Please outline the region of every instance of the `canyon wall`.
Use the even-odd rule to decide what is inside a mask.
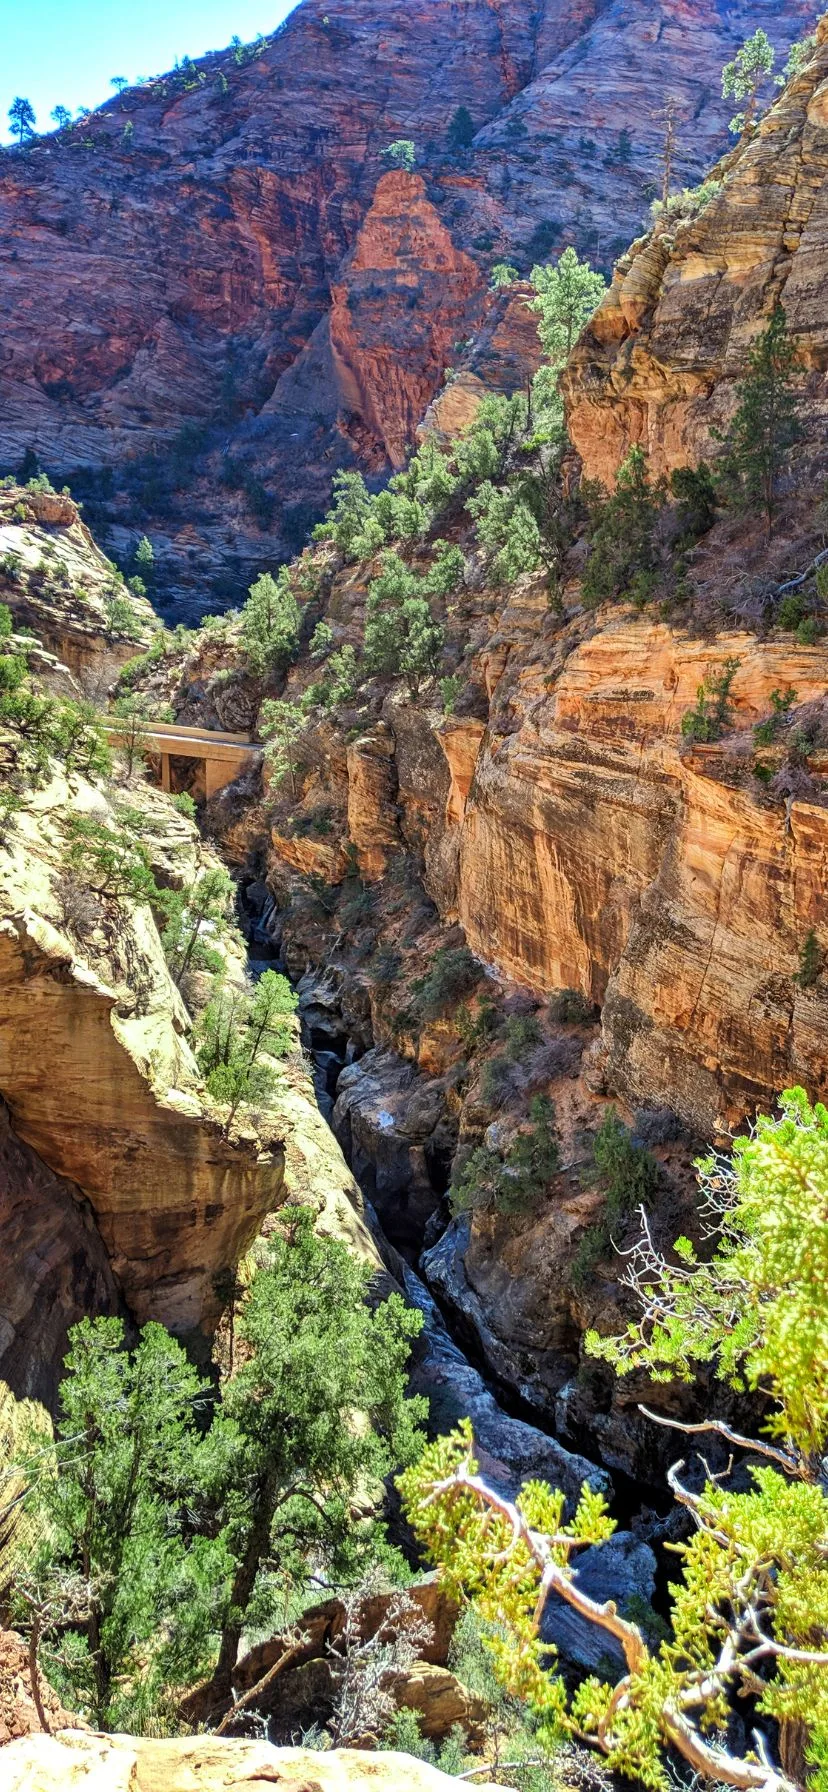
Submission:
[[[355,463],[378,475],[396,465],[444,371],[482,330],[485,382],[510,387],[523,380],[526,326],[487,288],[491,263],[507,258],[525,273],[568,241],[606,267],[638,227],[657,184],[662,98],[675,96],[679,126],[677,174],[694,181],[725,144],[728,109],[719,97],[719,70],[747,32],[762,24],[782,51],[813,22],[810,0],[739,0],[579,0],[433,1],[425,12],[397,0],[344,0],[333,16],[323,0],[305,0],[249,60],[227,51],[128,91],[67,130],[0,155],[0,299],[5,324],[0,376],[0,465],[14,468],[29,448],[80,496],[110,550],[126,555],[146,527],[158,550],[160,595],[190,617],[238,599],[254,571],[296,549],[325,504],[336,466]],[[417,173],[387,174],[381,152],[401,135],[416,142]],[[458,149],[447,135],[458,106],[470,114],[474,141]]]
[[[122,896],[97,903],[97,919],[66,924],[66,905],[83,901],[58,885],[66,854],[63,826],[68,813],[113,822],[102,793],[76,778],[70,787],[56,774],[15,818],[0,846],[0,1091],[8,1107],[13,1136],[4,1147],[7,1171],[0,1206],[0,1226],[8,1270],[0,1300],[0,1369],[17,1385],[53,1373],[66,1331],[82,1307],[115,1309],[122,1300],[139,1324],[152,1317],[204,1344],[222,1308],[221,1277],[234,1265],[282,1194],[283,1156],[277,1116],[264,1140],[248,1125],[229,1138],[207,1097],[187,1037],[190,1019],[170,978],[150,910]],[[27,1366],[20,1361],[38,1317],[44,1330]],[[43,1325],[42,1302],[52,1300],[49,1325]]]
[[[747,351],[778,300],[800,351],[800,412],[808,459],[823,458],[828,340],[824,299],[824,251],[828,198],[828,21],[818,25],[816,51],[758,127],[713,173],[721,187],[696,216],[665,218],[619,262],[608,294],[577,346],[563,380],[571,435],[587,474],[609,484],[632,442],[644,445],[658,474],[716,453],[716,432],[724,430],[736,404],[735,389],[744,371]]]

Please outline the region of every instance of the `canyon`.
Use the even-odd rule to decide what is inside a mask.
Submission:
[[[584,4],[433,0],[425,13],[396,1],[346,0],[330,15],[323,0],[304,0],[273,36],[245,50],[218,53],[129,90],[80,122],[0,157],[0,298],[5,324],[0,376],[0,466],[14,471],[29,450],[60,485],[67,480],[108,552],[126,560],[145,529],[156,547],[156,596],[169,614],[191,620],[241,600],[253,574],[293,553],[324,509],[337,466],[357,465],[378,477],[399,463],[448,366],[497,389],[520,387],[536,353],[524,308],[489,290],[490,266],[506,259],[524,275],[570,241],[604,268],[626,247],[658,189],[663,102],[673,96],[677,122],[676,178],[693,184],[726,145],[728,106],[719,98],[720,68],[749,30],[764,26],[781,55],[814,21],[810,0],[779,1],[591,0]],[[382,152],[398,137],[415,141],[416,172],[388,171]],[[455,148],[449,130],[459,107],[471,118],[472,142]]]
[[[196,630],[158,628],[155,611],[192,616],[196,592],[221,609],[233,584],[302,543],[342,463],[380,483],[419,443],[451,449],[487,395],[519,392],[540,361],[528,282],[487,290],[491,256],[513,257],[525,276],[539,247],[637,228],[662,129],[640,93],[676,87],[695,132],[680,173],[694,180],[723,143],[715,70],[747,28],[764,23],[781,49],[810,19],[803,10],[618,5],[433,7],[427,16],[353,0],[334,15],[306,0],[273,38],[132,89],[78,126],[0,159],[0,217],[17,247],[0,274],[13,297],[0,371],[0,452],[11,464],[31,448],[86,504],[38,479],[0,489],[0,601],[38,689],[272,741],[254,766],[208,799],[174,762],[175,795],[119,762],[114,780],[50,763],[22,796],[15,743],[0,726],[0,782],[15,800],[0,818],[0,1239],[8,1269],[0,1296],[0,1439],[54,1411],[68,1329],[84,1312],[163,1322],[201,1363],[231,1361],[246,1277],[285,1204],[302,1205],[371,1270],[370,1299],[398,1290],[425,1321],[411,1353],[410,1389],[428,1396],[433,1434],[470,1417],[481,1469],[504,1495],[536,1475],[559,1487],[568,1517],[583,1485],[612,1499],[621,1525],[610,1546],[584,1554],[581,1585],[659,1620],[665,1545],[687,1537],[680,1514],[663,1515],[663,1476],[676,1442],[640,1405],[678,1423],[704,1414],[709,1382],[619,1378],[587,1353],[586,1334],[618,1334],[633,1311],[622,1258],[639,1235],[640,1208],[612,1209],[597,1142],[607,1126],[644,1176],[642,1203],[654,1248],[706,1241],[694,1159],[731,1139],[795,1083],[817,1100],[828,1087],[824,896],[828,867],[828,641],[822,621],[825,550],[823,217],[828,178],[828,27],[769,113],[715,166],[711,190],[664,213],[624,255],[560,378],[569,437],[559,488],[575,519],[554,564],[500,576],[461,485],[420,529],[359,555],[329,533],[285,574],[297,615],[290,647],[258,661],[237,611]],[[159,889],[189,892],[206,869],[232,869],[240,921],[218,974],[240,983],[276,965],[296,990],[299,1017],[268,1099],[224,1111],[195,1055],[209,977],[176,987],[149,904],[119,892],[84,926],[62,880],[73,816],[139,836]],[[41,1736],[28,1719],[4,1750],[13,1785],[178,1788],[273,1783],[289,1788],[450,1783],[426,1762],[200,1737]],[[718,455],[758,333],[781,298],[796,346],[797,439],[772,525],[716,492],[702,526],[681,534],[673,473]],[[652,582],[594,602],[584,575],[602,499],[576,501],[594,479],[611,486],[631,447],[644,448],[659,497]],[[371,659],[366,632],[391,550],[414,581],[431,578],[448,543],[458,571],[427,588],[440,646],[419,684]],[[421,1703],[428,1737],[483,1722],[442,1647],[414,1666],[399,1703]],[[314,1634],[266,1712],[309,1716],[344,1609],[336,1599],[303,1614]],[[605,1671],[606,1655],[567,1612],[548,1627],[569,1675]],[[543,429],[509,435],[494,482],[549,474]],[[289,1634],[257,1638],[235,1673],[248,1690],[297,1646]],[[146,527],[157,551],[148,597],[118,574]],[[762,1417],[756,1390],[727,1386],[716,1409],[741,1432]],[[385,139],[410,132],[418,147],[414,171],[384,165]],[[474,145],[448,152],[445,134],[458,104],[473,114]],[[35,331],[31,311],[47,266],[55,302]],[[209,1681],[188,1715],[214,1719]],[[531,1199],[508,1198],[528,1161]],[[785,611],[783,594],[803,589],[810,609]],[[581,147],[586,93],[594,148]],[[629,127],[632,158],[612,153]],[[292,745],[279,755],[278,710]]]

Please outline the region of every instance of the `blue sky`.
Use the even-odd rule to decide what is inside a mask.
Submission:
[[[227,45],[234,34],[246,41],[273,31],[291,9],[295,0],[0,0],[0,136],[7,141],[7,112],[16,94],[29,98],[36,111],[38,129],[50,129],[49,113],[56,104],[66,105],[73,113],[81,105],[93,107],[112,96],[111,76],[124,75],[132,82],[139,76],[164,72],[185,54],[193,57]]]

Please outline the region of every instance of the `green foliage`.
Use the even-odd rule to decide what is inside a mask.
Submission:
[[[0,642],[7,640],[13,631],[13,623],[12,614],[8,606],[0,603]]]
[[[138,903],[154,902],[158,894],[146,851],[122,832],[117,833],[108,825],[84,814],[68,814],[63,824],[66,843],[64,858],[64,866],[95,895],[102,898],[125,899]]]
[[[298,1001],[286,978],[270,970],[261,975],[252,994],[236,985],[219,982],[199,1022],[198,1061],[211,1096],[229,1109],[225,1127],[229,1131],[239,1106],[265,1107],[276,1086],[275,1072],[263,1058],[283,1057],[294,1041],[291,1023]]]
[[[271,773],[278,781],[288,774],[292,796],[296,797],[295,745],[305,726],[306,719],[303,709],[296,704],[285,700],[267,700],[262,704],[258,721],[259,730],[266,743],[266,760]]]
[[[741,46],[734,59],[725,65],[722,71],[722,96],[746,102],[745,108],[731,119],[729,128],[732,133],[742,136],[754,125],[761,89],[771,77],[775,61],[775,52],[765,32],[760,28]]]
[[[509,263],[505,262],[497,262],[492,267],[490,273],[490,285],[493,290],[499,290],[511,286],[519,277],[519,270]]]
[[[72,1329],[57,1418],[54,1471],[44,1450],[42,1431],[34,1432],[20,1458],[36,1539],[23,1590],[38,1600],[57,1595],[72,1577],[86,1588],[86,1617],[59,1629],[60,1646],[49,1663],[54,1679],[75,1710],[86,1712],[96,1727],[142,1730],[155,1714],[167,1683],[194,1678],[209,1664],[209,1601],[220,1596],[229,1565],[222,1541],[202,1537],[188,1545],[186,1503],[199,1483],[202,1451],[196,1420],[199,1406],[206,1406],[206,1389],[180,1346],[159,1325],[147,1325],[133,1354],[126,1351],[121,1319],[84,1320]]]
[[[593,493],[590,533],[590,553],[585,567],[582,588],[583,601],[590,608],[610,598],[627,597],[640,606],[652,595],[655,584],[655,556],[654,533],[659,513],[665,501],[665,488],[662,480],[651,483],[646,453],[639,445],[633,445],[618,471],[615,494],[608,497]]]
[[[793,389],[796,373],[802,362],[796,344],[789,338],[785,310],[777,301],[768,322],[748,355],[746,376],[736,387],[738,404],[728,432],[722,466],[723,477],[735,502],[745,509],[763,509],[771,535],[775,519],[778,482],[787,465],[789,452],[800,436],[797,399]]]
[[[559,1151],[555,1129],[554,1106],[548,1098],[538,1095],[530,1103],[529,1118],[530,1124],[516,1135],[505,1152],[483,1145],[476,1148],[454,1174],[449,1194],[452,1214],[494,1211],[506,1215],[527,1213],[540,1204],[559,1165]]]
[[[238,1326],[247,1359],[224,1391],[223,1416],[227,1465],[221,1480],[219,1512],[237,1566],[227,1600],[216,1679],[228,1686],[245,1620],[262,1623],[286,1589],[305,1585],[313,1574],[354,1585],[381,1546],[381,1527],[365,1508],[394,1464],[411,1462],[419,1452],[425,1401],[407,1399],[405,1368],[411,1342],[423,1323],[396,1295],[371,1311],[364,1303],[372,1271],[337,1242],[315,1237],[312,1214],[293,1208],[271,1242],[269,1263],[255,1277]],[[354,1414],[365,1414],[368,1423],[354,1424]]]
[[[471,114],[466,106],[460,104],[454,112],[447,131],[447,140],[450,147],[456,150],[466,150],[472,147],[475,134],[475,127]]]
[[[320,620],[315,627],[309,643],[309,656],[315,660],[324,660],[331,651],[334,637],[329,624],[325,620]]]
[[[477,987],[481,977],[481,968],[467,947],[442,947],[435,952],[430,970],[421,978],[412,984],[412,1005],[419,1020],[423,1022],[436,1019],[451,1005],[461,1002]]]
[[[577,338],[596,309],[606,290],[605,278],[580,259],[573,247],[567,247],[555,265],[538,265],[533,268],[531,277],[536,296],[531,305],[540,318],[538,329],[544,355],[554,367],[560,367],[567,361]]]
[[[521,495],[519,485],[510,483],[503,488],[485,479],[467,503],[467,511],[477,522],[477,538],[488,555],[490,575],[498,585],[512,584],[521,574],[535,572],[541,564],[543,547],[540,528],[532,511]]]
[[[298,643],[301,614],[292,590],[288,570],[282,567],[275,578],[269,573],[262,573],[250,588],[248,598],[242,610],[242,643],[252,669],[261,676],[273,671],[284,671],[292,658]]]
[[[418,696],[421,682],[437,671],[445,639],[442,628],[435,620],[428,599],[432,580],[415,575],[397,553],[385,553],[381,573],[369,586],[365,615],[364,656],[367,672],[384,677],[404,676],[413,699]]]
[[[674,469],[670,477],[670,492],[676,504],[676,518],[680,534],[680,540],[689,545],[708,532],[715,521],[717,509],[717,491],[714,476],[707,463],[701,462],[696,468],[684,467]]]
[[[172,796],[172,807],[189,820],[194,821],[197,813],[195,801],[188,792],[180,792]]]
[[[686,1239],[677,1241],[680,1268],[655,1260],[650,1285],[653,1302],[649,1314],[618,1340],[589,1340],[592,1352],[614,1362],[620,1374],[640,1365],[660,1379],[691,1379],[697,1365],[712,1363],[720,1378],[734,1386],[762,1387],[772,1393],[776,1409],[767,1428],[805,1456],[821,1456],[828,1440],[828,1318],[819,1291],[828,1270],[828,1111],[820,1103],[812,1107],[802,1089],[792,1089],[780,1097],[781,1118],[760,1116],[751,1133],[734,1141],[732,1159],[711,1156],[697,1164],[703,1193],[720,1226],[720,1241],[710,1261],[700,1261]]]
[[[534,1015],[510,1017],[506,1022],[504,1031],[506,1054],[512,1062],[518,1063],[523,1061],[542,1040],[543,1036],[539,1022]]]
[[[107,628],[115,636],[128,639],[140,638],[140,626],[134,610],[128,599],[116,592],[107,596],[105,603]]]
[[[592,1149],[592,1167],[604,1194],[603,1212],[599,1221],[586,1229],[579,1242],[570,1266],[570,1281],[575,1288],[583,1288],[599,1262],[611,1248],[617,1228],[639,1208],[649,1206],[658,1185],[659,1173],[657,1162],[643,1146],[636,1144],[629,1131],[618,1118],[614,1109],[610,1109],[595,1136]]]
[[[810,34],[792,45],[782,74],[775,78],[776,87],[783,87],[791,80],[797,77],[810,60],[817,46],[817,39],[815,34]]]
[[[142,535],[137,543],[134,554],[134,560],[136,568],[143,579],[148,582],[153,575],[155,568],[155,558],[152,544],[146,535]]]
[[[814,931],[810,930],[806,936],[800,955],[800,965],[796,980],[802,989],[807,989],[813,987],[821,976],[823,960],[821,950]]]
[[[776,737],[780,728],[787,723],[791,709],[797,701],[797,691],[792,687],[788,687],[783,691],[775,688],[770,694],[772,713],[768,719],[754,727],[753,734],[755,743],[760,746],[770,745]]]
[[[405,1360],[422,1320],[396,1297],[370,1311],[364,1302],[370,1273],[338,1243],[314,1237],[312,1215],[293,1208],[269,1242],[237,1318],[242,1364],[217,1395],[190,1366],[182,1348],[157,1325],[147,1325],[130,1353],[120,1319],[85,1320],[71,1331],[52,1454],[40,1428],[24,1440],[19,1459],[36,1542],[17,1584],[18,1618],[28,1624],[34,1610],[52,1610],[56,1647],[46,1665],[72,1709],[85,1713],[97,1727],[157,1732],[174,1725],[179,1694],[216,1665],[216,1692],[227,1692],[243,1626],[278,1624],[286,1606],[307,1597],[316,1575],[356,1582],[368,1561],[387,1552],[380,1523],[365,1512],[393,1463],[410,1463],[418,1452],[424,1403],[405,1398]]]
[[[18,96],[13,99],[8,111],[8,117],[11,130],[17,137],[19,148],[34,135],[35,113],[30,100],[24,97]]]
[[[416,157],[414,141],[400,138],[395,140],[386,147],[382,153],[383,158],[391,168],[410,172],[414,170]]]
[[[440,679],[439,686],[444,715],[449,716],[454,714],[458,700],[467,682],[461,675],[453,674]]]
[[[333,503],[324,521],[313,529],[314,540],[332,540],[347,558],[356,558],[355,545],[363,535],[372,513],[372,501],[361,472],[340,470],[335,473],[333,481]]]
[[[678,192],[670,194],[663,200],[654,200],[650,208],[654,221],[663,216],[669,219],[689,219],[699,216],[709,203],[721,193],[723,184],[719,179],[708,179],[695,188],[685,188]]]
[[[188,969],[218,972],[223,968],[223,959],[215,943],[226,929],[235,890],[232,880],[224,870],[216,868],[204,872],[190,891],[166,890],[158,893],[157,902],[165,919],[162,942],[171,976],[179,987]]]
[[[681,723],[681,735],[689,742],[713,743],[732,725],[733,713],[730,699],[733,683],[740,664],[738,658],[728,657],[718,672],[708,674],[697,690],[696,708],[684,713]]]

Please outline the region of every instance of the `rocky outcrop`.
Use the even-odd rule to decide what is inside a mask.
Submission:
[[[150,911],[121,897],[102,900],[67,924],[67,892],[59,896],[56,881],[63,864],[62,825],[68,808],[106,820],[108,809],[101,793],[77,780],[71,790],[57,777],[30,797],[0,846],[0,971],[4,994],[0,1024],[0,1085],[22,1153],[19,1182],[5,1193],[4,1222],[14,1236],[25,1182],[49,1206],[27,1233],[42,1291],[65,1297],[50,1319],[55,1347],[75,1305],[94,1289],[111,1302],[113,1277],[138,1322],[155,1317],[180,1334],[208,1334],[220,1308],[216,1279],[245,1251],[266,1212],[281,1199],[283,1154],[279,1136],[263,1141],[251,1128],[226,1138],[219,1114],[211,1109],[187,1040],[189,1018],[169,976]],[[11,1353],[31,1328],[30,1292],[13,1287],[18,1273],[32,1279],[19,1239],[5,1293]],[[74,1187],[85,1204],[75,1217],[70,1206]],[[71,1248],[77,1286],[63,1252]],[[100,1240],[108,1258],[109,1276],[101,1259]]]
[[[33,1696],[27,1649],[16,1632],[0,1629],[0,1748],[16,1739],[43,1732],[43,1726]],[[74,1720],[62,1708],[56,1694],[40,1675],[39,1696],[50,1730],[69,1726]]]
[[[74,502],[67,495],[36,489],[13,487],[0,490],[0,600],[10,608],[15,625],[34,631],[43,647],[68,668],[82,691],[100,701],[126,661],[147,645],[159,625],[148,601],[128,588],[91,536]]]
[[[119,555],[128,556],[145,527],[158,548],[163,590],[194,617],[239,598],[251,573],[296,548],[325,502],[336,465],[355,462],[378,474],[396,463],[449,364],[488,384],[512,389],[525,378],[527,322],[488,290],[490,265],[505,258],[525,273],[570,240],[606,268],[638,227],[658,173],[660,96],[674,93],[680,122],[677,172],[692,181],[725,146],[727,109],[718,96],[719,70],[744,35],[747,20],[717,0],[587,0],[585,4],[434,0],[425,11],[396,0],[347,0],[333,16],[324,0],[304,0],[276,33],[248,55],[223,52],[125,93],[66,131],[4,154],[0,174],[0,304],[4,320],[4,358],[0,378],[0,464],[15,468],[28,447],[81,497]],[[809,0],[755,0],[749,17],[783,47],[812,23]],[[399,136],[416,143],[416,173],[388,172],[381,152]],[[469,115],[471,143],[458,147],[448,131],[458,107]],[[464,344],[477,333],[481,346],[466,362]]]
[[[734,389],[745,368],[746,352],[778,300],[784,305],[789,329],[801,348],[801,412],[809,451],[819,453],[824,434],[828,340],[823,292],[824,217],[828,203],[828,22],[817,27],[817,50],[748,140],[712,173],[721,188],[696,215],[669,217],[619,261],[609,293],[577,346],[564,380],[570,432],[588,475],[611,485],[619,463],[633,442],[645,445],[656,473],[696,462],[716,451],[715,432],[726,426],[735,404]]]
[[[457,1782],[425,1763],[399,1753],[349,1750],[324,1752],[291,1748],[273,1748],[268,1743],[206,1737],[155,1739],[140,1737],[91,1735],[66,1729],[53,1737],[29,1736],[9,1743],[0,1760],[5,1792],[86,1792],[93,1783],[98,1792],[189,1792],[196,1784],[201,1792],[262,1792],[275,1786],[286,1792],[396,1792],[402,1784],[412,1792],[445,1792]],[[483,1785],[480,1792],[495,1792],[493,1787]]]

